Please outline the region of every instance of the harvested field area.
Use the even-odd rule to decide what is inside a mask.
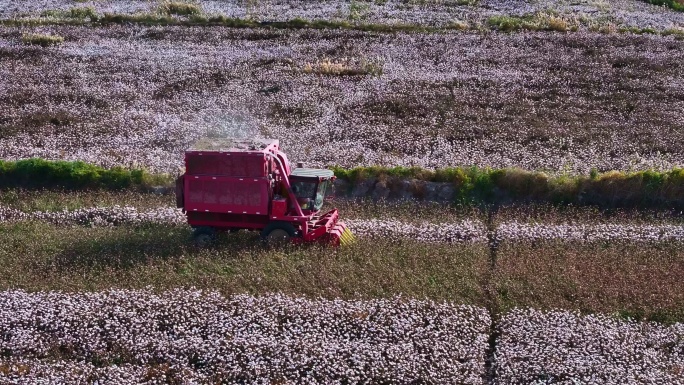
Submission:
[[[246,232],[224,235],[211,250],[198,250],[191,245],[190,232],[180,212],[168,207],[140,211],[133,207],[85,207],[70,211],[27,212],[7,207],[2,210],[4,223],[0,225],[4,238],[2,287],[36,290],[106,289],[112,285],[123,288],[194,286],[227,292],[267,293],[273,290],[293,294],[348,298],[381,296],[401,294],[511,309],[516,307],[563,308],[672,322],[684,319],[683,287],[678,277],[684,272],[684,223],[681,218],[659,213],[622,212],[610,221],[587,209],[566,210],[552,215],[552,210],[515,221],[510,220],[510,212],[533,212],[539,208],[518,208],[487,214],[450,209],[433,205],[434,212],[442,214],[442,222],[431,216],[406,217],[396,214],[410,212],[405,205],[346,202],[344,209],[358,214],[345,219],[358,238],[358,244],[332,252],[320,247],[269,250],[260,244],[258,234]]]
[[[35,221],[0,225],[0,233],[5,241],[0,248],[0,288],[20,288],[28,290],[104,290],[113,287],[137,289],[152,285],[161,289],[181,286],[223,291],[228,294],[245,292],[255,294],[276,292],[332,298],[373,298],[402,294],[417,298],[449,299],[459,303],[480,303],[483,297],[480,281],[488,267],[488,248],[485,242],[451,244],[418,242],[410,239],[360,239],[358,244],[337,251],[319,247],[295,247],[282,250],[270,250],[262,246],[257,234],[241,233],[225,236],[213,249],[197,250],[190,241],[191,231],[186,227],[150,224],[107,227],[59,226]]]
[[[681,242],[665,242],[647,243],[624,240],[611,242],[598,240],[586,244],[570,241],[556,241],[521,242],[515,244],[504,242],[498,246],[493,282],[502,308],[509,309],[519,307],[580,309],[585,312],[602,312],[631,318],[673,322],[684,320],[684,286],[679,278],[684,271],[684,253]]]
[[[38,156],[51,159],[80,159],[104,165],[144,166],[154,171],[178,172],[184,147],[201,134],[278,137],[291,158],[316,166],[398,165],[434,168],[451,166],[516,167],[531,170],[588,173],[591,168],[602,170],[665,169],[684,166],[684,129],[683,42],[671,36],[608,35],[586,32],[567,34],[545,33],[486,34],[462,32],[432,34],[410,33],[384,34],[337,30],[240,30],[217,27],[146,27],[133,25],[101,28],[59,26],[4,28],[0,31],[0,107],[6,112],[0,122],[0,156],[6,160]],[[40,31],[65,37],[64,43],[56,47],[26,46],[20,41],[23,33]],[[327,60],[359,73],[348,75],[308,70]]]

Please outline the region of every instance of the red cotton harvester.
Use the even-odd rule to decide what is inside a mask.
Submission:
[[[185,173],[176,180],[176,206],[183,209],[194,232],[193,236],[197,246],[204,246],[212,242],[220,231],[236,231],[242,229],[261,231],[261,237],[268,244],[319,242],[336,246],[352,242],[355,238],[344,223],[338,220],[338,210],[334,209],[324,214],[320,213],[326,191],[331,189],[335,176],[331,170],[298,167],[291,171],[287,156],[279,148],[279,140],[267,139],[212,139],[206,138],[198,141],[185,152]]]

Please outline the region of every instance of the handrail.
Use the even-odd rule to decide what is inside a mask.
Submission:
[[[273,157],[277,164],[281,172],[282,176],[282,180],[286,188],[288,193],[288,197],[295,203],[295,210],[298,216],[305,217],[298,202],[296,196],[291,189],[291,185],[289,181],[289,176],[279,156],[272,154],[267,154]],[[281,153],[280,151],[277,152]]]

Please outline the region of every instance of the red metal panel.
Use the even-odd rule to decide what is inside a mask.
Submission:
[[[233,214],[189,211],[191,212],[187,212],[188,222],[191,226],[210,226],[220,228],[231,228],[262,229],[268,224],[269,220],[267,215]]]
[[[185,180],[185,208],[188,212],[195,211],[243,214],[268,215],[270,181],[266,178],[239,178],[219,176],[208,176],[186,175]]]
[[[277,217],[285,216],[287,209],[287,200],[285,199],[274,199],[272,202],[271,212],[271,216],[279,216]]]
[[[207,152],[189,151],[185,153],[186,167],[186,173],[190,175],[217,175],[239,177],[265,177],[268,172],[268,158],[262,153],[237,153]]]

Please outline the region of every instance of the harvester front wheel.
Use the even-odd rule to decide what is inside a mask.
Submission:
[[[284,222],[272,222],[263,229],[261,233],[261,237],[265,244],[269,246],[281,246],[286,244],[290,242],[291,238],[295,236],[295,229],[290,223]]]
[[[216,240],[216,231],[211,227],[198,227],[194,229],[193,236],[193,240],[196,247],[200,248],[204,248],[209,246],[213,244]]]

